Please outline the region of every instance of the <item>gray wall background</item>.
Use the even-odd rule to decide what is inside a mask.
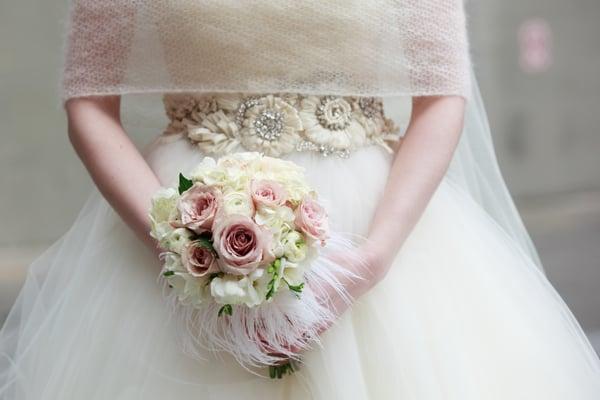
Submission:
[[[600,122],[600,54],[597,41],[600,37],[600,3],[596,0],[510,0],[502,1],[480,0],[468,2],[473,59],[489,115],[501,167],[542,256],[550,277],[593,337],[600,328],[600,245],[600,137],[598,130]],[[26,265],[43,249],[68,229],[92,187],[91,182],[68,143],[65,119],[58,98],[58,81],[66,6],[66,1],[52,2],[37,0],[1,0],[0,8],[0,203],[0,319],[7,310],[20,284]],[[552,29],[554,62],[548,71],[534,75],[522,72],[519,66],[518,30],[523,21],[534,17],[544,18]],[[138,143],[146,142],[151,136],[145,131],[130,132]]]

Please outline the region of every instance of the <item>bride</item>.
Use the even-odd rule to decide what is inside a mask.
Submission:
[[[600,399],[600,362],[575,319],[548,281],[503,183],[493,153],[485,114],[471,70],[462,0],[304,1],[264,1],[178,0],[174,1],[74,0],[71,10],[63,82],[63,97],[73,145],[97,186],[70,230],[31,265],[24,286],[0,334],[0,398],[5,399],[328,399],[461,399]],[[255,151],[293,161],[305,168],[308,179],[325,201],[332,229],[365,238],[351,253],[335,255],[349,269],[365,261],[370,273],[346,285],[354,304],[337,303],[338,322],[321,333],[321,346],[298,350],[302,367],[277,381],[249,372],[227,355],[190,358],[180,348],[157,278],[160,271],[159,250],[149,231],[148,211],[152,195],[162,186],[172,186],[179,171],[187,171],[207,156],[216,157],[237,151]],[[142,153],[129,140],[120,115],[122,95],[162,93],[168,126]],[[408,121],[402,119],[404,97],[413,102]],[[395,128],[406,123],[399,141]]]

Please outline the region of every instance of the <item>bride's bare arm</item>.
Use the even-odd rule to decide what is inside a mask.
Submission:
[[[465,100],[460,97],[421,97],[413,99],[413,107],[409,126],[393,162],[383,196],[377,208],[369,230],[366,250],[374,259],[371,264],[375,266],[375,281],[384,277],[395,256],[422,214],[446,172],[459,140],[463,127]]]
[[[372,219],[366,243],[352,253],[340,253],[330,256],[335,262],[365,279],[356,280],[345,275],[337,276],[353,298],[358,298],[384,278],[400,248],[418,221],[446,172],[458,143],[463,127],[465,100],[460,97],[424,97],[414,98],[410,123],[404,138],[395,155],[383,195]],[[345,299],[334,293],[329,293],[327,300],[338,314],[343,313],[349,306]],[[300,348],[292,348],[293,351],[300,352]],[[323,326],[320,330],[326,330],[329,326]]]
[[[395,155],[383,195],[373,217],[368,234],[368,240],[353,254],[336,254],[332,257],[341,265],[365,278],[360,280],[340,278],[354,299],[359,297],[384,278],[400,248],[416,224],[446,172],[459,140],[463,125],[465,101],[462,97],[424,97],[414,98],[410,123],[404,138]],[[334,295],[330,300],[339,314],[349,306],[343,300]]]
[[[65,106],[67,112],[69,137],[74,148],[89,172],[96,185],[107,200],[138,237],[150,247],[156,250],[156,243],[149,235],[149,223],[147,215],[150,205],[151,196],[161,186],[157,178],[122,127],[120,117],[120,96],[115,96],[70,99]]]

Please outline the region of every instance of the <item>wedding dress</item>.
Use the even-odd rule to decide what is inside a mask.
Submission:
[[[203,361],[189,357],[178,346],[176,330],[157,279],[160,262],[140,243],[97,191],[93,192],[69,231],[30,266],[25,284],[0,334],[0,399],[287,399],[422,399],[426,400],[537,399],[600,399],[600,363],[575,318],[547,280],[497,170],[485,116],[469,66],[462,5],[460,0],[291,2],[283,1],[238,3],[227,1],[136,2],[125,0],[82,0],[74,2],[68,42],[64,98],[105,94],[165,92],[166,128],[145,151],[146,160],[164,185],[173,185],[179,172],[188,171],[206,156],[253,150],[292,160],[305,168],[309,180],[326,204],[333,230],[364,236],[382,193],[393,156],[394,123],[403,125],[398,103],[389,96],[461,95],[469,102],[462,141],[452,165],[383,281],[356,302],[322,337],[322,345],[305,352],[301,369],[278,381],[248,372],[228,355],[207,354]],[[302,127],[293,138],[278,133],[284,118],[264,131],[245,132],[241,127],[268,115],[301,116]]]

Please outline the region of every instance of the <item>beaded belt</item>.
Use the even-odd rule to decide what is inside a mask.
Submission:
[[[398,129],[391,120],[384,115],[382,99],[370,97],[345,97],[284,94],[251,95],[237,94],[186,94],[164,94],[163,100],[170,122],[164,134],[183,134],[202,151],[207,154],[221,155],[231,152],[239,146],[251,151],[257,151],[269,156],[277,157],[296,151],[313,151],[325,156],[334,155],[345,158],[353,151],[360,147],[373,144],[381,146],[391,151],[388,143],[396,141]]]

